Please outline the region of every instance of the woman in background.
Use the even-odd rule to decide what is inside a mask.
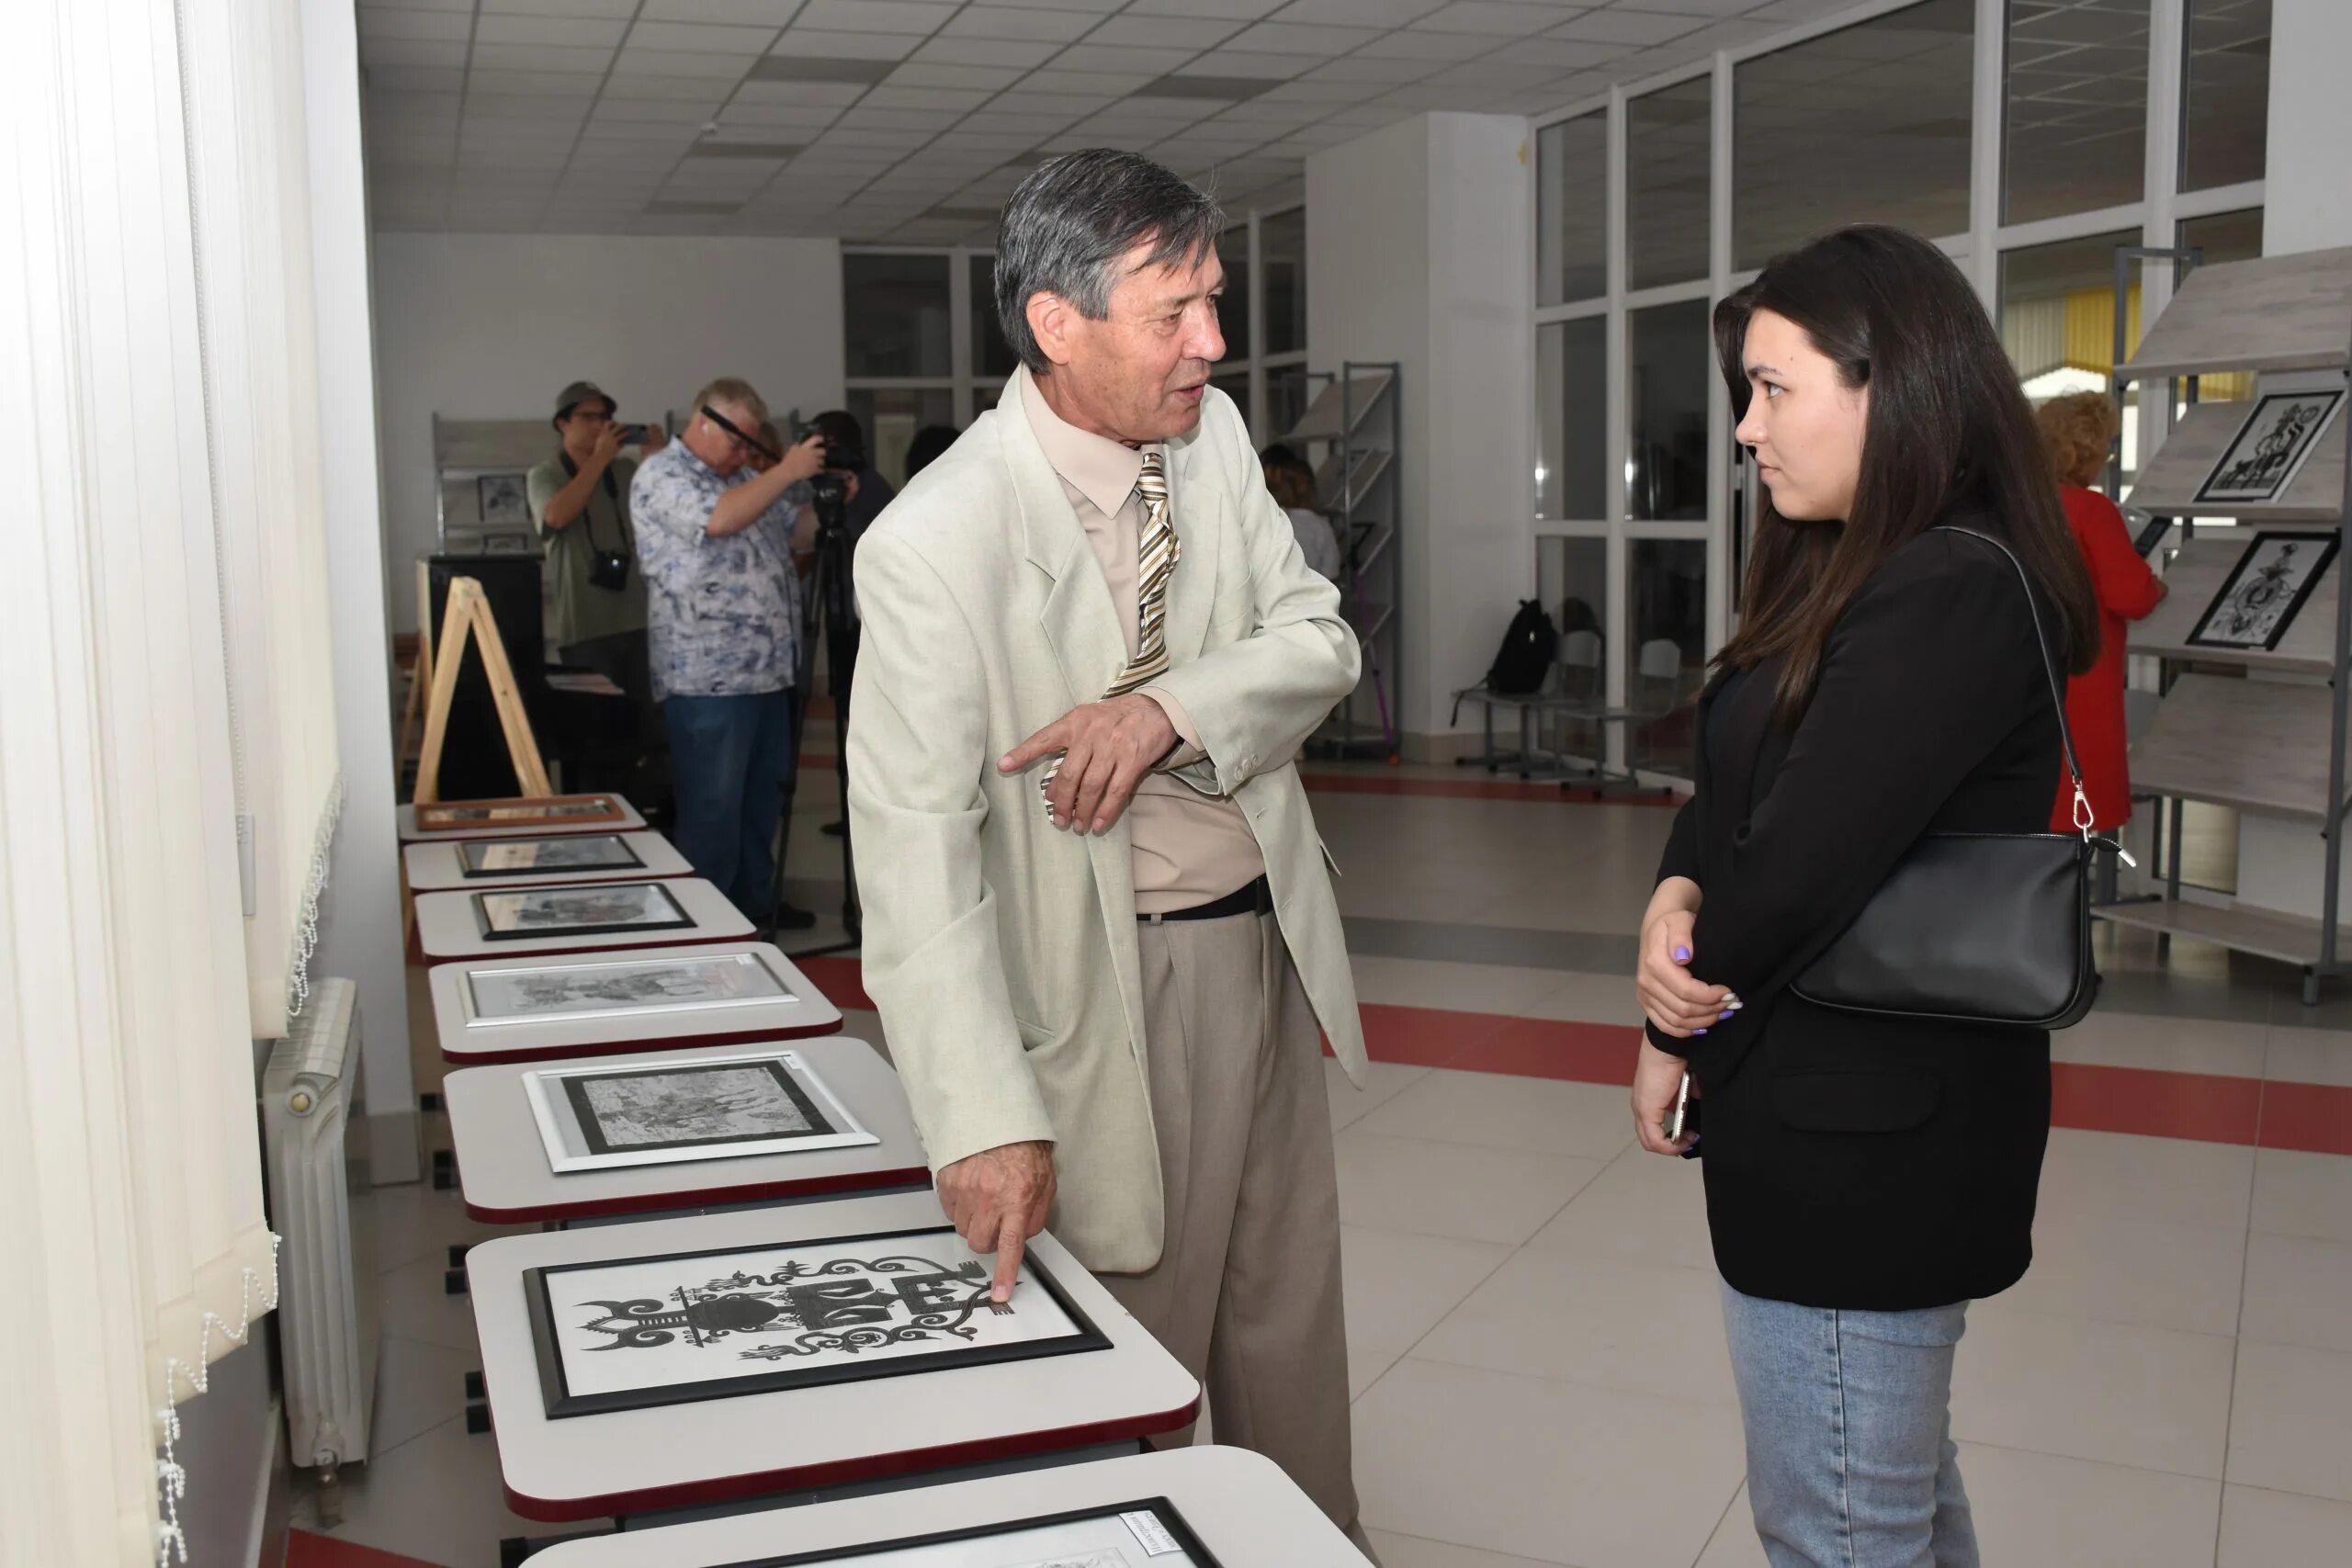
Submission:
[[[2122,829],[2132,813],[2124,711],[2126,623],[2146,617],[2169,591],[2134,549],[2124,518],[2112,502],[2093,488],[2119,428],[2116,407],[2106,393],[2086,392],[2054,398],[2038,408],[2037,421],[2057,479],[2064,512],[2087,568],[2100,611],[2101,646],[2098,664],[2068,683],[2066,705],[2095,827],[2103,832]],[[2076,829],[2072,791],[2060,780],[2050,830],[2064,833]]]
[[[1286,447],[1277,446],[1261,454],[1268,489],[1289,518],[1308,567],[1336,583],[1343,568],[1342,550],[1330,525],[1317,508],[1315,477],[1310,466]]]

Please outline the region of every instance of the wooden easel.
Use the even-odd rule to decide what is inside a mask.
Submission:
[[[546,796],[554,793],[488,601],[477,579],[460,576],[451,581],[438,638],[426,627],[421,634],[417,666],[402,723],[401,754],[405,755],[406,739],[420,692],[431,688],[424,702],[424,736],[413,800],[420,805],[439,800],[438,779],[448,718],[469,637],[478,644],[522,796]]]

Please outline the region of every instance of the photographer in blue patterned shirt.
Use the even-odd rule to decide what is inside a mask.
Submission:
[[[812,918],[775,904],[773,855],[785,782],[794,760],[791,700],[801,635],[801,594],[789,551],[797,502],[786,493],[823,466],[822,438],[811,436],[780,454],[764,449],[756,434],[770,415],[750,384],[729,377],[703,388],[683,433],[638,468],[629,500],[647,589],[652,691],[664,704],[676,794],[675,843],[698,874],[714,883],[757,927],[803,929]],[[761,472],[752,459],[775,458]]]

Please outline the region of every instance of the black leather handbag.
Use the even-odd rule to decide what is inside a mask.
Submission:
[[[2056,1029],[2077,1023],[2091,1009],[2099,985],[2090,943],[2090,876],[2098,853],[2106,850],[2134,864],[2116,842],[2097,836],[2064,710],[2064,689],[2023,566],[2003,543],[1973,529],[1943,526],[1989,544],[2009,560],[2024,588],[2058,720],[2074,795],[2075,834],[1925,834],[1898,863],[1853,923],[1796,978],[1790,990],[1803,1000],[1840,1010],[1916,1020]]]

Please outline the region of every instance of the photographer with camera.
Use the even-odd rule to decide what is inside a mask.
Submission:
[[[805,928],[812,918],[776,905],[773,858],[786,779],[795,758],[791,700],[802,637],[800,596],[788,549],[796,508],[786,492],[819,473],[825,462],[821,439],[813,435],[780,451],[756,435],[769,413],[763,401],[747,382],[728,377],[705,386],[680,436],[639,467],[629,491],[648,593],[652,683],[668,722],[677,802],[673,841],[697,873],[721,889],[756,926]]]

